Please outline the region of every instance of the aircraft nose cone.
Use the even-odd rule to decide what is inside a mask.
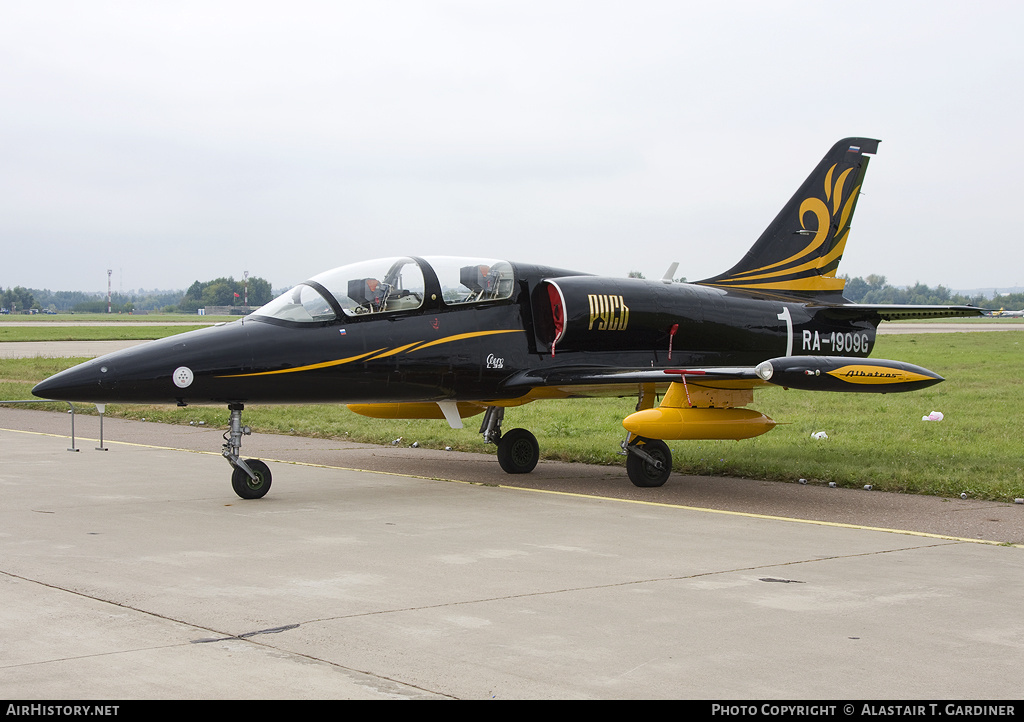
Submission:
[[[100,358],[60,372],[41,382],[32,389],[32,394],[40,398],[67,401],[97,402],[101,403],[106,401],[106,394],[110,393],[116,385],[110,373],[110,366]]]

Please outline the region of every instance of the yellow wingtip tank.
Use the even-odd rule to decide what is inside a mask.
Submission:
[[[919,390],[944,381],[943,377],[925,368],[908,363],[884,359],[837,357],[806,356],[777,358],[761,363],[755,372],[763,380],[776,385],[803,390],[872,393],[887,393]]]

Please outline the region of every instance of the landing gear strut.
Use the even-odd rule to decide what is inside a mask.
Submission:
[[[485,442],[496,444],[498,462],[504,472],[511,474],[530,473],[537,465],[539,458],[539,445],[534,435],[526,429],[516,428],[502,434],[501,425],[504,414],[504,407],[491,406],[487,408],[480,430]]]
[[[224,435],[225,442],[222,448],[222,454],[233,467],[232,478],[232,486],[236,494],[243,499],[255,499],[263,497],[270,490],[272,477],[268,465],[257,459],[242,460],[239,455],[241,450],[241,436],[251,434],[251,427],[241,425],[241,413],[244,408],[243,404],[237,403],[228,405],[230,413],[229,429]]]

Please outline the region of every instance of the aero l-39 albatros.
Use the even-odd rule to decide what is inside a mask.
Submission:
[[[748,438],[770,431],[776,422],[748,407],[756,388],[769,384],[804,390],[882,393],[915,390],[943,381],[929,370],[902,362],[868,358],[881,320],[982,315],[974,306],[853,305],[842,296],[844,281],[836,276],[869,160],[879,141],[850,137],[835,144],[743,258],[727,272],[695,283],[672,282],[673,267],[663,280],[600,277],[579,272],[489,258],[399,257],[352,263],[312,277],[242,320],[159,340],[98,358],[57,374],[35,386],[33,394],[48,399],[110,403],[226,404],[231,413],[222,453],[233,467],[232,488],[243,498],[261,498],[271,486],[271,470],[260,460],[240,458],[245,404],[338,402],[363,415],[386,418],[446,419],[452,427],[461,427],[463,418],[483,413],[483,440],[496,444],[499,463],[507,473],[531,472],[540,457],[537,439],[526,429],[501,430],[506,409],[542,399],[637,395],[637,411],[623,419],[628,476],[636,486],[664,485],[671,471],[671,452],[663,440]]]

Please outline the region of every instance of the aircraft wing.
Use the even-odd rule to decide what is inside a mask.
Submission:
[[[894,360],[835,356],[790,356],[769,359],[753,367],[717,367],[662,369],[605,369],[583,366],[524,371],[511,377],[505,384],[508,390],[537,397],[578,396],[624,396],[637,392],[637,387],[647,385],[658,387],[676,383],[719,398],[723,392],[751,391],[756,387],[768,384],[811,391],[833,391],[871,393],[884,393],[908,391],[928,387],[943,380],[941,376],[922,367]],[[559,392],[555,394],[537,394],[538,389]]]
[[[846,316],[861,318],[876,316],[885,321],[939,318],[976,317],[985,315],[983,309],[974,306],[956,305],[916,305],[894,304],[851,304],[834,306],[829,312],[841,317]]]
[[[689,384],[722,388],[752,388],[766,383],[758,376],[755,367],[715,367],[667,369],[633,368],[610,369],[606,367],[570,366],[547,369],[537,369],[518,373],[507,380],[504,386],[511,391],[530,390],[541,388],[558,389],[570,396],[605,396],[634,395],[637,391],[637,386],[645,384],[665,385],[685,379]]]

